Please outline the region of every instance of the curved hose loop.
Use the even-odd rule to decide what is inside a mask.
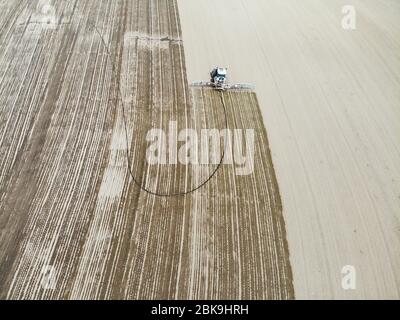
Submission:
[[[149,194],[160,197],[171,197],[184,196],[192,193],[200,189],[206,185],[216,174],[221,167],[224,161],[227,143],[226,142],[226,136],[225,139],[225,147],[222,153],[221,158],[219,162],[216,167],[206,180],[202,182],[198,185],[191,189],[186,191],[173,193],[161,193],[153,191],[143,186],[142,181],[139,181],[135,176],[132,171],[132,165],[130,157],[129,143],[126,116],[125,117],[126,112],[124,100],[122,98],[122,93],[119,85],[118,90],[119,99],[116,99],[121,101],[125,135],[126,145],[126,155],[128,167],[128,171],[134,183],[142,190]],[[112,56],[110,50],[103,37],[96,26],[89,22],[88,21],[88,25],[93,28],[98,35],[99,35],[108,55],[110,58],[113,73],[116,74],[116,68],[114,63],[111,58]],[[223,108],[225,120],[225,128],[228,129],[228,124],[226,107],[222,91],[220,95],[221,104]]]

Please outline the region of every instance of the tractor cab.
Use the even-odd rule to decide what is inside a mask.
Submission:
[[[213,69],[210,74],[211,75],[211,79],[214,79],[216,76],[223,77],[225,78],[227,74],[227,69],[223,68],[216,67],[218,68]]]
[[[228,69],[224,68],[217,67],[213,69],[210,74],[211,78],[211,83],[213,83],[216,88],[218,88],[223,89],[226,82],[227,70]]]

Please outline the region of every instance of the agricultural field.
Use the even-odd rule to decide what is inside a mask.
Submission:
[[[400,299],[400,148],[400,3],[395,0],[325,0],[29,0],[0,0],[0,299],[258,299]]]
[[[0,0],[0,299],[293,299],[295,295],[281,200],[265,127],[256,95],[250,90],[217,90],[188,86],[178,6],[175,0],[89,1],[20,1]],[[209,145],[208,129],[220,136],[210,157],[202,158],[204,147]],[[182,138],[189,133],[205,132],[205,136],[182,149]],[[149,162],[150,144],[154,146],[153,162]],[[188,148],[194,153],[186,154]]]

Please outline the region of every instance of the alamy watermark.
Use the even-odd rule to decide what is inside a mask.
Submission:
[[[342,14],[344,15],[341,21],[342,28],[346,30],[355,30],[356,28],[356,10],[354,6],[352,5],[346,5],[342,7]]]
[[[341,270],[342,278],[341,285],[343,290],[355,290],[356,288],[356,270],[354,266],[352,265],[345,265]]]
[[[253,173],[254,169],[254,153],[255,135],[253,129],[201,129],[199,132],[193,129],[183,129],[178,132],[177,121],[170,121],[167,133],[163,129],[154,128],[148,131],[146,136],[146,140],[149,144],[146,153],[146,159],[149,165],[174,165],[178,164],[189,165],[207,165],[211,164],[218,165],[222,159],[222,164],[235,165],[235,175],[249,175]]]
[[[41,277],[40,284],[43,290],[54,290],[56,287],[56,274],[54,266],[48,265],[44,265],[41,271]]]
[[[40,23],[43,24],[54,25],[57,23],[56,10],[54,5],[53,5],[51,0],[39,0],[36,7],[36,11],[32,17],[32,22]]]

